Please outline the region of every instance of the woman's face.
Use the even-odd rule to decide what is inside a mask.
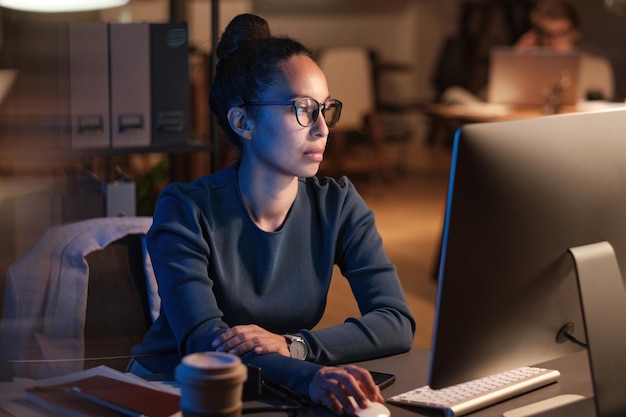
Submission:
[[[256,115],[251,121],[251,139],[244,141],[244,158],[248,158],[260,168],[270,171],[274,174],[290,176],[309,177],[316,174],[323,159],[323,154],[326,146],[329,130],[321,113],[311,126],[305,127],[299,125],[293,105],[264,105],[256,107]],[[308,56],[297,55],[290,58],[280,66],[281,71],[276,74],[272,86],[259,97],[258,101],[291,101],[299,98],[308,97],[323,103],[330,99],[326,80],[322,71]]]

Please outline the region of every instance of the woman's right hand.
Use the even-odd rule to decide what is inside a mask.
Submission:
[[[355,410],[353,405],[348,397],[353,397],[360,408],[367,408],[368,401],[379,402],[384,401],[379,389],[368,370],[354,365],[347,365],[339,367],[324,367],[317,372],[309,386],[309,396],[313,402],[324,406],[338,414],[353,414]]]

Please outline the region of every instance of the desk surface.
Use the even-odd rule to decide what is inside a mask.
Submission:
[[[564,394],[578,394],[588,397],[592,396],[592,389],[586,352],[582,352],[542,364],[543,366],[559,370],[562,374],[559,382],[512,399],[489,407],[471,414],[472,417],[501,417],[503,412],[559,395]],[[396,375],[396,382],[382,391],[382,395],[386,398],[426,384],[429,360],[429,352],[425,350],[417,350],[408,353],[370,361],[360,362],[358,364],[372,371],[391,373]],[[407,408],[386,403],[393,417],[442,416],[442,413],[432,412],[423,409]],[[322,407],[312,407],[301,411],[298,417],[332,417],[337,415]],[[263,413],[262,417],[286,417],[285,412]],[[0,409],[0,416],[9,416],[12,414],[4,413]]]
[[[545,116],[550,114],[544,112],[541,107],[533,106],[510,106],[478,102],[479,103],[455,104],[432,103],[424,106],[423,110],[425,114],[447,120],[455,120],[462,123],[503,121],[529,118]],[[597,111],[619,108],[626,106],[626,102],[622,103],[604,102],[599,101],[595,102],[582,102],[576,105],[562,106],[557,114],[564,114]]]
[[[471,417],[501,417],[504,412],[563,394],[578,394],[587,397],[592,397],[592,389],[586,352],[584,351],[540,365],[558,370],[562,373],[559,382],[483,409],[470,414]],[[423,350],[416,350],[408,353],[370,361],[360,362],[358,364],[372,371],[391,373],[396,375],[396,382],[382,391],[383,397],[387,398],[392,396],[427,384],[427,378],[429,359],[429,351]],[[408,417],[431,416],[442,417],[444,413],[422,409],[403,407],[387,403],[386,406],[390,409],[392,417]],[[299,413],[299,417],[331,417],[336,415],[321,407],[312,407]],[[285,417],[284,413],[263,414],[267,417]]]
[[[503,412],[559,395],[564,394],[578,394],[587,397],[591,397],[593,392],[590,378],[590,374],[586,350],[572,355],[542,364],[542,366],[558,370],[562,373],[559,382],[470,414],[474,417],[501,417]],[[427,384],[427,380],[429,357],[429,351],[413,351],[408,353],[381,359],[358,363],[362,366],[373,371],[392,373],[396,375],[396,382],[381,393],[386,398]],[[408,417],[442,415],[417,409],[386,404],[391,411],[392,417]]]
[[[424,106],[424,112],[428,115],[438,117],[448,120],[456,120],[460,122],[470,123],[477,122],[487,122],[511,120],[539,117],[547,115],[540,107],[511,107],[486,103],[468,104],[442,104],[435,103]],[[574,106],[563,106],[558,114],[572,113],[582,111]]]

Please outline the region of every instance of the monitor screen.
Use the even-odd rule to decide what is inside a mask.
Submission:
[[[601,112],[551,116],[515,121],[467,125],[457,131],[452,159],[444,232],[432,350],[429,384],[436,389],[522,366],[532,365],[584,349],[577,344],[557,336],[564,326],[573,324],[575,337],[584,343],[586,339],[582,319],[575,267],[569,248],[605,241],[613,246],[621,271],[626,271],[626,110],[610,110]]]

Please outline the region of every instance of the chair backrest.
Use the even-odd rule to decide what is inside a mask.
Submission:
[[[132,346],[141,342],[152,322],[145,269],[142,234],[130,234],[111,243],[102,249],[90,253],[85,258],[89,266],[89,280],[84,332],[85,348],[84,369],[105,365],[124,372],[129,361]]]
[[[152,222],[150,217],[120,217],[91,219],[53,227],[47,230],[29,252],[8,269],[0,333],[1,356],[12,377],[42,378],[66,374],[101,364],[122,368],[129,359],[131,345],[140,341],[154,316],[150,309],[155,305],[154,295],[156,283],[141,237],[147,232]],[[128,356],[119,360],[117,366],[104,357]]]
[[[337,128],[351,130],[359,130],[363,125],[364,117],[375,111],[375,90],[374,75],[371,54],[367,48],[363,47],[342,46],[328,48],[321,51],[318,61],[320,68],[324,71],[328,84],[331,97],[338,99],[343,102],[343,106],[341,118]]]

